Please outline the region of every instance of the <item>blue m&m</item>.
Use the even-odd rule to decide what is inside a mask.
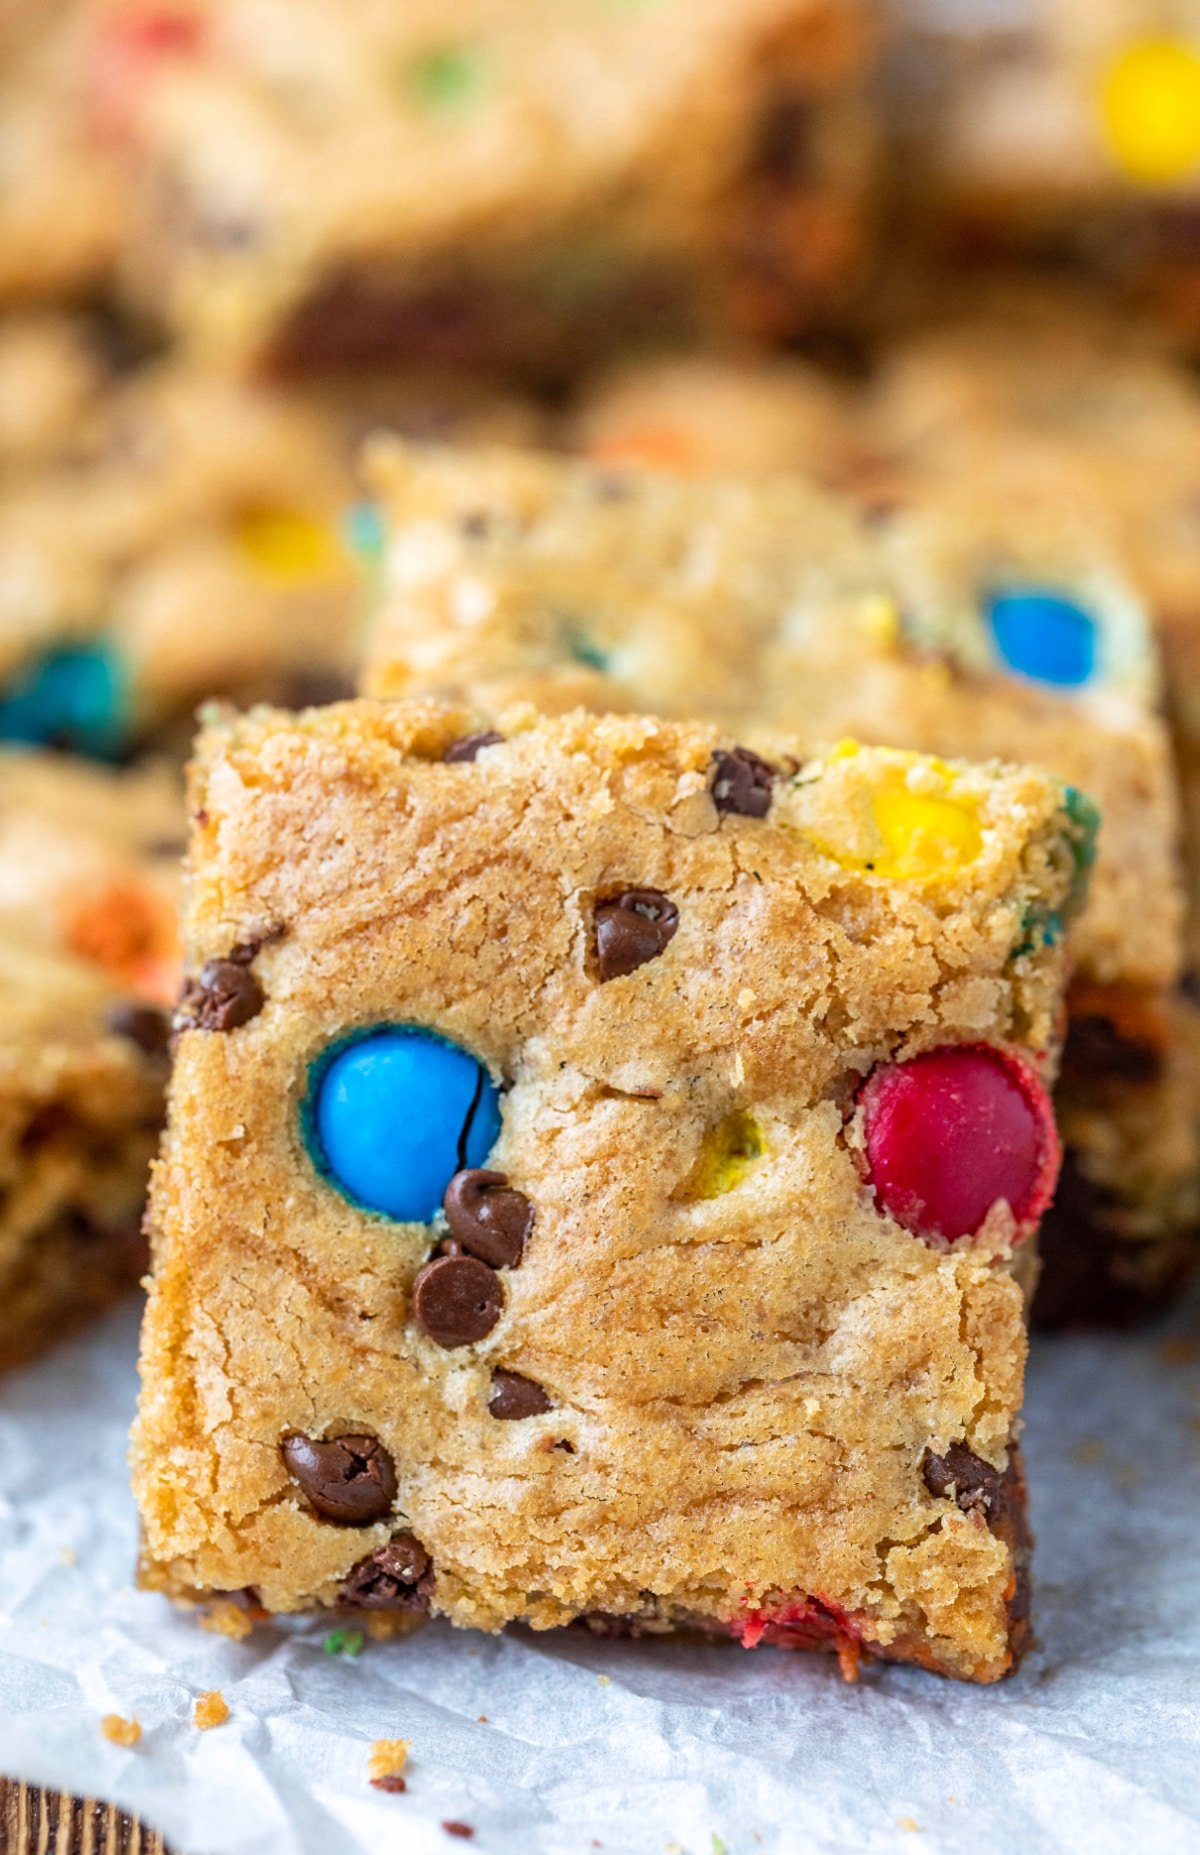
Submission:
[[[1033,681],[1064,688],[1084,686],[1093,676],[1096,668],[1098,629],[1095,619],[1082,605],[1049,588],[1025,587],[996,591],[986,603],[986,617],[997,652],[1006,666],[1016,673]]]
[[[439,1209],[451,1177],[464,1168],[481,1167],[495,1143],[501,1127],[498,1090],[481,1064],[470,1054],[432,1032],[404,1025],[374,1029],[339,1045],[317,1061],[310,1088],[310,1139],[317,1168],[351,1201],[398,1221],[428,1223]]]
[[[0,700],[0,739],[64,748],[100,759],[116,759],[127,745],[129,714],[128,679],[120,658],[104,641],[49,650],[21,668]]]

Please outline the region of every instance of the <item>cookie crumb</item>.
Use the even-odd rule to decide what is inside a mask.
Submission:
[[[60,1546],[58,1555],[61,1563],[67,1566],[75,1566],[78,1561],[78,1555],[76,1549],[69,1545]]]
[[[597,1684],[603,1686],[609,1685],[612,1678],[605,1674],[598,1674],[596,1677]]]
[[[200,1620],[201,1628],[234,1640],[243,1640],[252,1633],[254,1622],[248,1612],[231,1599],[220,1599],[209,1605]]]
[[[407,1789],[404,1775],[411,1743],[403,1739],[386,1740],[382,1739],[373,1743],[368,1765],[369,1781],[373,1787],[391,1793],[401,1793]]]
[[[142,1738],[142,1728],[140,1722],[135,1719],[128,1719],[116,1714],[104,1715],[100,1724],[103,1736],[112,1744],[129,1748],[136,1746]]]
[[[193,1723],[200,1731],[209,1730],[225,1723],[229,1719],[230,1710],[220,1690],[209,1690],[201,1693],[196,1700],[193,1712]]]

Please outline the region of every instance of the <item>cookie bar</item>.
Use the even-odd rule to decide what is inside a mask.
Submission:
[[[365,654],[363,693],[386,698],[433,692],[477,706],[529,699],[541,708],[646,709],[669,716],[701,715],[755,738],[782,731],[816,741],[844,734],[935,753],[1033,759],[1092,795],[1105,820],[1088,904],[1074,930],[1072,952],[1081,972],[1098,982],[1168,983],[1179,975],[1181,906],[1176,797],[1165,730],[1145,704],[1157,670],[1144,615],[1129,585],[1064,522],[1046,522],[1039,536],[978,513],[974,535],[955,541],[931,522],[864,527],[847,502],[819,493],[798,477],[748,481],[610,469],[533,453],[401,446],[385,440],[372,447],[366,469],[389,537]],[[1066,633],[1092,639],[1094,676],[1068,689],[1020,653],[1026,632],[1018,599],[1059,588],[1086,608]]]
[[[93,962],[38,950],[0,925],[0,1173],[4,1206],[0,1214],[0,1369],[24,1361],[95,1312],[133,1288],[146,1264],[140,1226],[149,1171],[161,1124],[166,1065],[164,1044],[153,1046],[125,994]]]
[[[1070,943],[1095,1018],[1097,990],[1113,987],[1111,1050],[1118,1049],[1130,989],[1146,1001],[1140,1045],[1154,1029],[1158,1087],[1172,1098],[1169,1167],[1137,1218],[1115,1214],[1096,1232],[1096,1268],[1119,1240],[1138,1239],[1137,1274],[1168,1286],[1195,1245],[1187,1165],[1200,1180],[1200,1146],[1181,1068],[1163,1043],[1182,959],[1176,793],[1165,731],[1152,706],[1157,664],[1139,603],[1116,563],[1105,559],[1090,528],[1056,506],[1050,519],[1025,502],[917,506],[864,527],[846,505],[793,480],[720,481],[566,463],[545,457],[417,451],[377,446],[370,472],[391,535],[363,679],[367,693],[388,697],[431,691],[465,698],[485,718],[497,701],[530,700],[543,709],[647,707],[668,715],[707,714],[759,747],[777,730],[817,741],[843,734],[932,752],[1024,757],[1049,766],[1097,802],[1103,821],[1089,901]],[[1117,1056],[1089,1085],[1075,1070],[1068,1137],[1092,1145],[1124,1072]],[[1113,1184],[1108,1137],[1070,1160]],[[1061,931],[1049,922],[1030,924],[1031,935]],[[1090,1199],[1097,1216],[1114,1193]],[[1192,1128],[1186,1163],[1179,1133]],[[1141,1174],[1126,1172],[1119,1198]]]
[[[589,382],[567,419],[562,435],[566,446],[600,465],[649,467],[686,475],[710,473],[739,475],[801,471],[819,480],[837,480],[856,401],[848,386],[812,365],[793,359],[734,359],[703,351],[626,364]]]
[[[147,1262],[140,1224],[165,1095],[170,1007],[179,989],[178,876],[184,808],[175,773],[150,765],[122,773],[55,756],[10,751],[0,754],[0,1170],[0,1369],[22,1361],[135,1285]]]
[[[636,717],[543,719],[515,710],[482,739],[465,708],[360,702],[293,715],[262,710],[208,728],[194,764],[184,994],[168,1131],[153,1190],[154,1277],[142,1348],[143,1391],[133,1455],[149,1585],[188,1600],[245,1590],[268,1613],[339,1607],[405,1622],[429,1610],[463,1626],[698,1626],[739,1639],[907,1660],[987,1681],[1011,1668],[1026,1640],[1023,1489],[1014,1439],[1024,1361],[1023,1260],[1058,1168],[1048,1097],[1064,966],[1062,943],[1028,928],[1073,906],[1090,849],[1075,803],[1052,776],[855,746],[766,763],[714,729]]]
[[[1019,0],[1002,8],[927,7],[910,0],[900,10],[902,27],[894,93],[902,144],[895,172],[908,186],[919,221],[937,240],[994,253],[1015,248],[1100,263],[1115,277],[1139,276],[1194,333],[1200,301],[1196,217],[1200,194],[1200,20],[1188,0],[1146,8],[1115,0]]]
[[[103,384],[41,464],[0,487],[0,738],[64,745],[103,758],[118,758],[147,740],[169,742],[188,731],[196,704],[214,694],[250,701],[267,696],[297,704],[347,693],[353,636],[374,534],[356,529],[353,453],[376,420],[424,432],[485,431],[520,440],[525,415],[520,406],[422,383],[362,379],[307,394],[243,385],[172,359],[118,373]]]
[[[398,357],[492,373],[512,370],[553,380],[630,336],[661,338],[687,326],[787,333],[844,292],[859,274],[866,240],[873,132],[865,97],[870,11],[857,0],[670,0],[651,6],[561,6],[554,0],[461,0],[452,17],[432,0],[384,9],[368,1],[222,0],[208,8],[195,56],[162,66],[142,95],[135,165],[141,177],[126,280],[134,301],[207,351],[289,372]]]
[[[62,755],[8,750],[0,754],[0,932],[9,940],[78,960],[98,969],[137,1006],[165,1010],[174,1004],[179,987],[179,872],[186,818],[179,778],[173,767],[151,761],[121,772]],[[153,1028],[154,1009],[138,1013],[147,1037],[165,1048],[165,1024]]]

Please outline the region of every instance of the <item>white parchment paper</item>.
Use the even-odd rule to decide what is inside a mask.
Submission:
[[[135,1310],[126,1310],[32,1369],[0,1380],[0,1772],[134,1807],[189,1855],[418,1855],[467,1847],[502,1855],[564,1855],[600,1848],[616,1855],[743,1855],[875,1850],[1166,1855],[1200,1850],[1200,1350],[1200,1305],[1145,1338],[1042,1342],[1034,1356],[1026,1436],[1038,1545],[1035,1594],[1041,1645],[1015,1680],[977,1691],[912,1671],[875,1668],[849,1688],[826,1658],[665,1642],[603,1642],[569,1633],[474,1639],[440,1625],[346,1661],[323,1652],[323,1633],[262,1632],[242,1644],[214,1637],[130,1585],[136,1527],[124,1475],[125,1436],[134,1398]],[[369,1746],[381,1736],[412,1741],[407,1795],[381,1795],[367,1786]],[[230,1703],[230,1722],[204,1734],[190,1723],[195,1696],[217,1686]],[[132,1751],[109,1745],[98,1728],[107,1711],[139,1719],[144,1737]],[[449,1819],[473,1826],[473,1842],[453,1841],[440,1826]]]

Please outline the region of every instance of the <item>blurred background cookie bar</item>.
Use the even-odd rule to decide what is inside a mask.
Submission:
[[[1123,1092],[1122,1032],[1114,1027],[1108,1066],[1090,1074],[1077,1065],[1061,1112],[1072,1163],[1090,1181],[1098,1241],[1079,1263],[1107,1274],[1124,1258],[1131,1315],[1170,1290],[1196,1251],[1195,1200],[1200,1161],[1188,1066],[1168,1055],[1168,1034],[1191,1010],[1176,991],[1183,969],[1183,900],[1176,788],[1166,728],[1154,707],[1159,675],[1153,640],[1138,594],[1088,525],[1020,503],[996,504],[962,493],[865,523],[850,504],[795,477],[720,478],[588,465],[531,454],[405,449],[381,443],[370,467],[389,536],[366,650],[365,689],[374,695],[450,694],[488,710],[516,698],[545,709],[649,707],[662,713],[711,715],[755,746],[779,730],[813,741],[846,735],[945,754],[1027,758],[1051,767],[1099,809],[1100,829],[1090,897],[1070,941],[1092,1021],[1110,999],[1114,1026],[1129,1026],[1132,1000],[1139,1007],[1140,1072],[1129,1112],[1143,1124],[1147,1063],[1171,1101],[1176,1136],[1156,1149],[1166,1171],[1149,1197],[1099,1125]],[[1031,939],[1061,934],[1061,921],[1030,921]],[[1076,1214],[1070,1231],[1077,1242],[1086,1223]],[[1051,1283],[1043,1306],[1059,1305]]]
[[[1200,19],[1189,0],[1146,5],[1129,0],[1016,0],[1001,7],[903,0],[894,10],[893,95],[900,145],[895,170],[914,220],[939,248],[997,255],[1016,252],[1077,260],[1126,293],[1150,294],[1194,335],[1200,318]]]
[[[26,1359],[135,1286],[147,1263],[140,1227],[150,1167],[162,1120],[170,1010],[179,986],[178,874],[183,807],[175,773],[161,766],[121,774],[57,756],[0,753],[0,1145],[0,1368]]]
[[[193,55],[160,60],[139,91],[133,155],[136,205],[125,274],[132,304],[205,352],[288,372],[399,358],[552,382],[628,338],[664,341],[690,327],[714,334],[788,335],[832,309],[859,280],[869,239],[875,118],[868,106],[873,10],[855,0],[659,0],[659,4],[569,7],[550,0],[464,0],[453,9],[422,0],[399,7],[358,0],[334,7],[317,0],[215,0],[200,12]]]
[[[355,518],[354,451],[376,420],[446,437],[473,431],[519,440],[533,417],[516,402],[477,389],[408,378],[362,377],[304,393],[245,383],[168,358],[124,367],[99,379],[89,326],[44,318],[0,323],[0,444],[9,425],[11,455],[25,453],[26,467],[0,478],[0,739],[55,745],[114,760],[146,742],[187,741],[196,704],[214,695],[249,701],[268,696],[301,706],[348,690],[355,630],[373,539]]]

